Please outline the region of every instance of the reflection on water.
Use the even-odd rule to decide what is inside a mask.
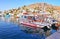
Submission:
[[[29,34],[22,31],[21,32],[21,27],[17,25],[12,23],[8,23],[6,22],[0,21],[0,39],[42,39],[42,38],[39,34]],[[43,38],[43,39],[45,38],[43,36]]]

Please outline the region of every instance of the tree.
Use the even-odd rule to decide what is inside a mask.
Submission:
[[[26,8],[26,5],[25,5],[21,8],[24,9]]]
[[[48,8],[47,11],[51,13],[53,13],[54,8],[53,10],[53,8]]]

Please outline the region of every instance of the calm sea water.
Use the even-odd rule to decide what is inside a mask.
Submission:
[[[44,39],[44,37],[43,37],[38,34],[29,34],[22,31],[21,32],[21,27],[16,24],[4,22],[5,21],[0,21],[0,39]]]

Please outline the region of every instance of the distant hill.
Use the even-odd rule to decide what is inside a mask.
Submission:
[[[60,6],[54,6],[50,4],[44,3],[34,3],[36,4],[32,4],[27,6],[25,5],[21,7],[15,8],[17,9],[11,9],[3,12],[18,12],[19,10],[19,13],[22,8],[22,10],[26,9],[24,10],[28,9],[26,10],[32,9],[36,10],[35,9],[39,10],[43,10],[44,7],[46,11],[50,11],[51,12],[53,10],[58,10],[60,14]]]
[[[37,4],[32,4],[27,7],[33,8],[37,7],[42,8],[43,6],[47,8],[45,9],[50,8],[52,9],[52,8],[56,10],[60,10],[60,6],[54,6],[50,4],[44,3],[35,3]]]

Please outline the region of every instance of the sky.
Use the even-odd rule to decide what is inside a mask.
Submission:
[[[9,10],[9,9],[21,7],[25,5],[30,5],[31,4],[44,2],[50,4],[57,6],[60,6],[60,0],[0,0],[0,10],[3,10],[1,11],[5,10]]]

